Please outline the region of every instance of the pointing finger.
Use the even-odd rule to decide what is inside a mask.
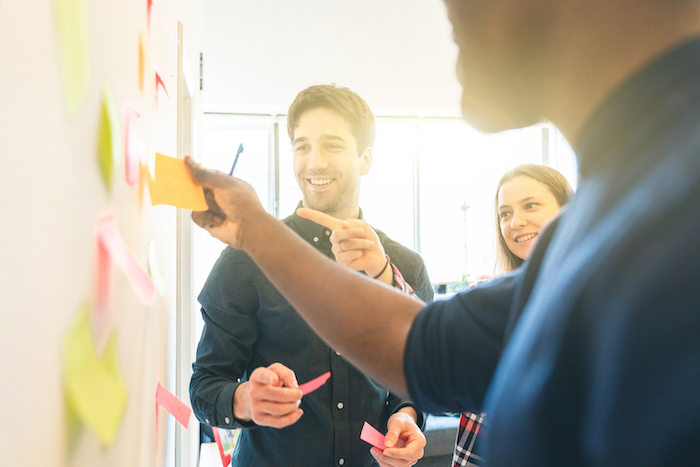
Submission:
[[[308,219],[318,224],[328,228],[332,230],[338,230],[343,228],[347,226],[347,222],[333,217],[319,211],[309,209],[305,208],[299,208],[296,213],[301,217]]]

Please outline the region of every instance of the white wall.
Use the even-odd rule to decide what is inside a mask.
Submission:
[[[202,40],[202,0],[158,0],[153,3],[149,62],[160,71],[171,98],[160,95],[160,106],[156,107],[152,70],[147,73],[147,86],[141,91],[138,84],[138,31],[146,31],[147,0],[85,0],[90,81],[86,99],[72,118],[66,112],[54,0],[0,0],[0,157],[0,214],[0,402],[0,465],[13,467],[41,465],[118,467],[163,465],[167,417],[161,415],[160,435],[156,441],[154,408],[156,381],[168,384],[166,339],[175,304],[175,207],[150,206],[147,189],[142,201],[138,187],[126,184],[123,153],[115,154],[112,192],[105,189],[98,166],[96,150],[100,115],[100,100],[104,83],[109,81],[115,106],[117,139],[123,148],[125,103],[130,103],[141,115],[138,133],[151,160],[156,150],[175,157],[176,109],[177,21],[185,23],[186,45],[196,71]],[[125,275],[115,265],[112,269],[111,299],[121,370],[127,389],[127,405],[114,444],[106,447],[82,424],[74,425],[66,409],[61,348],[66,330],[82,305],[94,301],[96,253],[95,225],[98,218],[109,213],[116,215],[116,227],[125,243],[144,268],[147,264],[149,242],[155,241],[160,268],[169,284],[169,293],[148,306],[139,300]]]
[[[298,92],[311,85],[331,82],[351,88],[360,94],[378,114],[404,109],[431,109],[458,114],[460,89],[454,73],[457,49],[451,38],[451,29],[442,0],[300,0],[296,1],[270,0],[204,0],[204,112],[284,113]]]

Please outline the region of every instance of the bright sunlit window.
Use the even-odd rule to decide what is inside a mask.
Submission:
[[[559,169],[576,188],[576,162],[571,148],[554,126],[546,124],[490,135],[479,133],[458,118],[391,118],[379,116],[377,120],[377,134],[372,170],[362,179],[361,204],[366,220],[392,238],[422,255],[433,283],[445,283],[455,290],[483,275],[493,275],[495,260],[494,198],[497,181],[507,171],[523,163],[543,163]],[[239,144],[245,145],[234,174],[254,186],[267,211],[280,218],[290,215],[302,197],[293,173],[291,145],[287,136],[284,117],[205,114],[202,164],[228,173]],[[219,242],[208,237],[205,231],[198,229],[195,241],[195,288],[200,290],[214,262],[223,248]]]

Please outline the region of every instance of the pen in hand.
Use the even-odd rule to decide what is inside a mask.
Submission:
[[[244,149],[242,143],[240,143],[237,152],[235,156],[233,164],[229,173],[229,177],[230,176],[232,175],[237,163],[238,159],[240,155],[243,151]]]

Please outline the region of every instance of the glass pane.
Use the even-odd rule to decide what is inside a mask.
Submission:
[[[361,203],[365,219],[368,223],[381,230],[394,240],[415,251],[414,233],[413,196],[413,169],[416,150],[417,134],[416,121],[412,119],[396,120],[377,118],[377,136],[373,151],[373,162],[370,172],[362,178]]]
[[[474,280],[480,276],[493,274],[495,262],[495,228],[493,214],[493,207],[496,183],[507,170],[524,163],[542,163],[542,130],[539,126],[489,135],[480,133],[459,120],[429,119],[421,126],[419,147],[420,161],[420,209],[421,255],[425,259],[432,282],[458,282],[465,274],[468,280]]]
[[[209,114],[204,116],[202,145],[203,153],[201,162],[203,166],[228,173],[232,166],[239,144],[243,144],[244,149],[238,160],[234,174],[252,185],[265,208],[269,209],[269,161],[274,145],[272,138],[274,125],[269,117],[264,118],[244,117],[229,115],[213,115]],[[193,240],[194,286],[196,295],[200,291],[213,265],[224,248],[223,244],[209,235],[205,230],[197,228],[193,230]],[[201,327],[201,320],[197,320],[197,325]],[[199,336],[200,328],[195,335]]]

